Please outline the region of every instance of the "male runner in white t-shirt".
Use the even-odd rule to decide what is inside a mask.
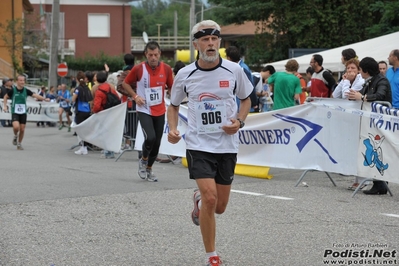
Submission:
[[[199,60],[181,69],[175,78],[171,94],[171,104],[168,108],[167,114],[170,131],[168,135],[169,142],[176,143],[181,139],[180,133],[177,129],[179,105],[184,98],[188,96],[188,127],[185,133],[186,151],[190,178],[195,180],[199,189],[194,191],[194,209],[192,213],[193,223],[200,226],[206,253],[206,265],[213,266],[221,265],[221,261],[216,252],[215,246],[216,230],[215,213],[220,214],[225,211],[229,198],[237,157],[239,143],[237,131],[244,126],[244,122],[250,109],[251,102],[248,98],[254,88],[238,64],[222,59],[219,54],[220,42],[220,27],[215,21],[205,20],[195,25],[192,30],[194,48],[199,51]],[[237,108],[236,95],[240,101],[240,109],[237,114]]]

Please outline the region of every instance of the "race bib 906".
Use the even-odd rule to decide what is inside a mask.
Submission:
[[[205,134],[223,132],[222,126],[226,124],[226,107],[224,102],[219,100],[214,101],[208,101],[196,102],[196,109],[195,107],[197,125],[198,133],[201,134]]]

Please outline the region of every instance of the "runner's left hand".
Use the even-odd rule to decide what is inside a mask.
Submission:
[[[230,121],[232,122],[230,125],[226,125],[221,128],[225,131],[226,134],[231,135],[235,134],[239,129],[240,127],[240,123],[239,121],[235,119],[231,119]]]

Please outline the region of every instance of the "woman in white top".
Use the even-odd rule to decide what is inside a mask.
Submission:
[[[353,58],[345,62],[346,67],[346,71],[342,78],[340,82],[333,92],[333,98],[341,98],[346,99],[348,98],[347,94],[350,89],[358,91],[362,89],[364,82],[364,80],[359,72],[360,71],[359,62],[357,59]],[[359,185],[363,178],[356,176],[355,177],[354,183],[347,188],[350,190],[355,190]],[[360,188],[361,190],[364,186]]]
[[[348,60],[345,65],[346,65],[346,71],[342,78],[342,79],[333,92],[333,98],[341,98],[346,99],[348,95],[346,95],[349,91],[351,89],[357,91],[359,91],[364,83],[364,80],[359,72],[360,71],[359,66],[359,62],[358,60],[353,58],[353,59]]]

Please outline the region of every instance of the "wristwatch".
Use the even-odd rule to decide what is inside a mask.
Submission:
[[[243,128],[245,125],[244,121],[243,121],[239,118],[236,119],[240,122],[240,128]]]

